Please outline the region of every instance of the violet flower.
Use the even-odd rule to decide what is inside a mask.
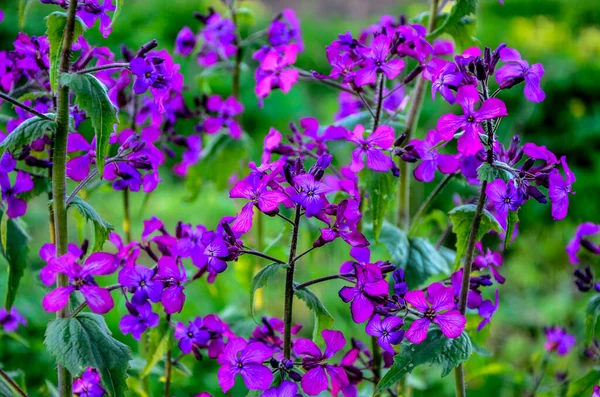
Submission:
[[[163,285],[162,282],[153,280],[156,271],[143,266],[136,265],[136,266],[123,267],[119,274],[118,279],[120,285],[128,288],[130,292],[133,292],[132,301],[135,305],[140,305],[147,302],[149,300],[155,303],[160,301],[163,289]]]
[[[369,84],[376,83],[378,73],[383,73],[387,79],[392,80],[398,76],[404,67],[404,61],[396,58],[388,59],[390,48],[390,40],[385,34],[381,34],[373,40],[370,48],[360,49],[365,59],[364,66],[356,72],[355,83],[358,87]]]
[[[8,312],[5,308],[0,308],[0,328],[6,333],[14,332],[18,329],[19,325],[27,326],[27,321],[13,306]]]
[[[546,335],[545,350],[549,352],[555,351],[561,356],[567,355],[571,350],[576,343],[576,338],[572,335],[568,334],[565,330],[557,326],[549,327],[544,329]]]
[[[72,390],[74,395],[80,397],[101,397],[106,395],[106,391],[101,385],[101,379],[99,374],[95,368],[89,367],[82,373],[81,377],[74,380]]]
[[[193,263],[202,270],[208,270],[213,277],[217,275],[215,274],[222,273],[227,267],[227,263],[221,258],[226,258],[229,254],[227,246],[223,238],[214,232],[208,232],[203,235],[202,241],[205,245],[204,249],[195,259]]]
[[[564,156],[560,158],[565,175],[564,179],[560,174],[558,170],[554,169],[550,172],[548,194],[550,200],[552,204],[552,215],[555,220],[560,220],[566,217],[569,205],[569,194],[576,194],[572,190],[572,185],[576,180],[575,174],[571,172],[566,162],[566,157]]]
[[[297,397],[298,393],[298,388],[297,384],[291,381],[287,380],[283,380],[279,386],[277,387],[270,388],[263,393],[261,397]]]
[[[158,78],[158,73],[152,65],[142,58],[136,57],[130,63],[130,69],[133,74],[137,77],[134,83],[133,89],[136,94],[141,94],[147,91],[149,87],[153,85]]]
[[[241,103],[237,101],[235,97],[231,96],[224,101],[217,95],[213,95],[208,98],[206,106],[208,111],[211,112],[218,113],[216,115],[207,117],[202,126],[205,132],[209,134],[217,133],[224,125],[228,128],[231,135],[234,139],[240,139],[242,131],[240,126],[234,117],[243,112],[243,107]]]
[[[162,293],[161,300],[166,314],[179,313],[182,309],[186,298],[183,285],[187,280],[185,270],[178,260],[169,256],[163,256],[159,259],[158,266],[158,278],[162,279],[166,287]]]
[[[251,390],[264,390],[268,389],[273,379],[273,375],[270,370],[262,363],[272,357],[272,351],[262,344],[258,342],[248,343],[242,338],[235,338],[230,340],[218,359],[218,362],[221,366],[218,371],[218,382],[225,394],[233,387],[237,374],[241,375],[247,388]]]
[[[519,191],[515,186],[512,180],[507,182],[501,179],[497,179],[493,182],[488,184],[486,188],[486,194],[491,203],[493,204],[498,214],[500,223],[504,229],[506,229],[508,212],[511,211],[517,211],[523,202],[523,199]]]
[[[152,311],[151,303],[147,302],[137,306],[128,306],[130,313],[122,317],[119,324],[120,330],[125,334],[131,334],[133,338],[140,340],[142,334],[149,328],[156,327],[160,321],[160,316]]]
[[[445,287],[439,283],[434,283],[427,288],[428,298],[425,297],[425,293],[421,290],[411,291],[405,294],[405,300],[420,312],[424,314],[424,317],[413,322],[405,334],[406,338],[414,344],[418,344],[422,342],[426,339],[429,326],[433,322],[437,324],[440,328],[442,333],[449,338],[455,338],[461,335],[465,327],[466,319],[456,308],[453,287]]]
[[[580,263],[577,254],[581,248],[583,240],[586,248],[591,245],[593,251],[598,251],[598,254],[600,254],[600,246],[593,245],[592,243],[588,241],[583,239],[583,237],[600,233],[600,224],[595,224],[591,222],[586,222],[578,226],[574,237],[570,241],[566,247],[567,252],[571,263],[576,264]]]
[[[184,56],[189,55],[193,51],[197,41],[196,36],[188,26],[184,26],[177,35],[175,43],[175,52]]]
[[[354,287],[346,286],[339,291],[340,298],[346,303],[351,302],[351,310],[352,318],[355,323],[362,323],[372,316],[375,308],[374,301],[379,298],[387,296],[388,292],[388,284],[381,274],[381,271],[377,265],[366,264],[364,269],[362,265],[354,264],[356,279],[356,283]]]
[[[457,70],[457,65],[453,62],[448,62],[437,71],[436,71],[432,80],[432,86],[431,90],[433,100],[438,91],[446,101],[451,104],[455,104],[455,92],[463,81],[463,74]]]
[[[414,149],[418,154],[421,160],[418,166],[414,169],[413,174],[417,180],[424,182],[430,182],[434,180],[436,167],[444,174],[451,174],[457,171],[459,167],[459,160],[457,155],[445,154],[438,153],[434,148],[441,140],[435,130],[430,130],[425,140],[414,140],[410,142]]]
[[[366,156],[366,164],[368,168],[376,171],[385,172],[393,168],[394,164],[393,160],[387,155],[382,152],[389,149],[393,145],[394,139],[394,132],[393,128],[385,125],[380,126],[365,139],[363,136],[365,131],[363,126],[358,123],[347,139],[359,146],[352,151],[352,161],[349,168],[354,172],[358,172],[362,170],[365,164],[363,156]]]
[[[495,297],[495,304],[490,300],[486,300],[482,302],[478,309],[478,314],[484,319],[480,323],[477,328],[478,331],[481,331],[486,325],[490,323],[492,317],[497,310],[499,305],[499,292],[500,291],[496,290]]]
[[[349,199],[344,199],[337,205],[336,216],[334,223],[329,225],[329,227],[320,229],[321,236],[314,242],[313,246],[318,247],[333,241],[339,237],[352,247],[365,247],[370,244],[363,234],[357,230],[357,225],[362,216],[359,211],[359,205],[355,200]]]
[[[203,322],[201,317],[197,317],[194,321],[190,321],[187,326],[182,322],[178,322],[175,328],[174,337],[179,340],[178,342],[178,346],[183,353],[188,354],[192,352],[193,345],[205,345],[210,338],[210,333],[203,328]]]
[[[296,193],[291,195],[290,198],[293,202],[305,209],[307,219],[308,218],[319,215],[327,202],[325,195],[333,190],[325,184],[316,180],[312,174],[302,174],[294,177],[293,181],[295,182]]]
[[[368,335],[376,337],[380,347],[392,354],[395,354],[394,349],[392,346],[398,344],[402,341],[404,334],[404,330],[399,329],[405,324],[401,317],[391,316],[385,317],[382,321],[379,315],[374,315],[367,324],[365,331]]]
[[[68,136],[67,151],[69,153],[82,151],[87,152],[80,156],[72,158],[66,163],[66,175],[71,179],[75,181],[81,181],[87,177],[90,171],[91,164],[95,163],[95,158],[96,158],[94,145],[87,142],[85,138],[78,133],[70,133]]]
[[[263,58],[259,67],[256,71],[256,82],[255,92],[258,97],[262,99],[269,95],[272,89],[280,88],[282,92],[287,93],[291,90],[292,86],[297,82],[299,74],[297,70],[290,67],[295,63],[299,49],[297,44],[291,44],[284,47],[282,53],[272,48]]]
[[[496,79],[501,89],[507,89],[525,81],[524,95],[529,100],[533,102],[542,102],[545,98],[545,94],[540,85],[540,81],[544,74],[544,67],[540,64],[535,64],[530,67],[528,62],[522,59],[520,54],[517,50],[509,48],[505,48],[500,51],[500,60],[506,63],[496,71]]]
[[[92,27],[97,19],[100,19],[99,29],[105,39],[110,35],[112,30],[111,19],[105,12],[113,12],[117,9],[113,4],[112,0],[103,0],[101,5],[99,0],[86,0],[83,4],[82,8],[78,10],[77,14],[83,21],[88,28]]]
[[[504,284],[505,279],[499,272],[497,268],[501,267],[503,263],[503,259],[501,254],[493,251],[488,248],[486,248],[484,252],[481,242],[477,242],[476,245],[481,254],[474,258],[473,264],[476,270],[481,270],[485,268],[489,269],[493,276],[496,281],[501,284]]]
[[[29,191],[34,188],[33,180],[29,174],[23,171],[17,171],[16,179],[13,185],[11,185],[8,174],[4,173],[0,173],[0,186],[2,193],[2,200],[7,202],[7,207],[6,213],[9,218],[16,218],[25,214],[27,210],[27,202],[16,195],[18,195]]]

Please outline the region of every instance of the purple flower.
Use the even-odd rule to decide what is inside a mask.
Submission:
[[[304,129],[303,133],[313,141],[306,143],[306,148],[311,151],[315,149],[317,154],[321,155],[327,152],[326,141],[346,139],[347,131],[344,127],[338,126],[329,126],[323,129],[319,129],[319,123],[317,119],[308,117],[300,119],[300,124]]]
[[[455,95],[454,91],[456,91],[463,80],[463,74],[457,70],[456,64],[452,62],[448,62],[437,71],[436,71],[432,80],[432,86],[431,91],[432,95],[432,99],[435,99],[436,92],[439,92],[446,101],[451,104],[455,104]]]
[[[42,303],[45,310],[49,312],[55,312],[60,310],[68,303],[70,294],[78,289],[81,292],[91,310],[95,313],[104,314],[110,311],[113,307],[114,303],[109,291],[106,289],[98,287],[92,276],[112,274],[116,270],[112,254],[97,252],[90,255],[86,260],[82,266],[76,263],[76,257],[69,253],[63,255],[57,258],[53,258],[45,268],[41,271],[40,276],[43,282],[48,286],[54,284],[59,273],[68,275],[69,285],[57,288],[45,296]]]
[[[413,322],[405,334],[406,338],[413,343],[418,344],[426,339],[429,326],[433,322],[439,326],[443,334],[449,338],[455,338],[461,335],[465,327],[466,319],[455,307],[454,292],[452,287],[445,287],[440,283],[434,283],[429,286],[427,290],[428,294],[427,300],[425,294],[422,290],[410,291],[405,295],[405,300],[420,312],[424,314],[424,317]]]
[[[147,91],[149,87],[153,85],[158,78],[158,73],[155,68],[142,58],[136,57],[130,63],[130,69],[133,74],[137,77],[134,84],[133,89],[136,94],[141,94]]]
[[[511,211],[517,211],[522,203],[523,199],[518,189],[517,189],[512,181],[506,182],[501,179],[498,179],[493,182],[488,184],[486,188],[486,194],[490,201],[494,206],[499,216],[499,221],[502,227],[506,229],[508,212]]]
[[[301,52],[304,47],[301,35],[300,22],[296,16],[295,12],[291,9],[284,9],[274,21],[270,25],[267,32],[269,41],[270,44],[275,47],[289,44],[293,39],[298,45]]]
[[[475,154],[483,147],[480,139],[479,134],[484,132],[480,122],[493,119],[507,115],[506,107],[502,101],[496,98],[492,98],[483,102],[478,110],[474,110],[474,106],[479,100],[479,94],[476,87],[472,85],[466,85],[459,88],[456,97],[456,102],[460,104],[463,111],[463,115],[446,114],[440,118],[437,124],[437,129],[441,139],[448,141],[452,139],[457,131],[462,129],[464,133],[458,140],[458,149],[462,154],[467,155]]]
[[[574,194],[576,193],[571,191],[572,185],[576,180],[575,174],[571,172],[566,162],[566,158],[564,155],[561,159],[563,170],[565,174],[565,178],[562,177],[557,169],[554,169],[550,172],[548,194],[550,200],[552,204],[552,215],[555,220],[561,220],[567,215],[569,204],[569,194]]]
[[[16,179],[13,186],[11,183],[8,174],[4,173],[0,173],[0,185],[2,192],[2,200],[7,201],[7,208],[6,213],[9,218],[14,218],[19,217],[25,214],[27,209],[27,205],[26,201],[17,197],[17,195],[27,192],[33,189],[34,185],[30,175],[23,171],[17,171]]]
[[[591,222],[587,222],[578,226],[574,237],[570,241],[566,247],[570,262],[574,264],[579,264],[579,259],[577,254],[580,249],[582,245],[582,241],[585,241],[586,247],[592,244],[588,241],[583,239],[582,237],[596,234],[600,232],[600,224],[595,224]],[[600,255],[600,247],[596,247],[595,245],[592,245],[593,251],[597,250]]]
[[[106,395],[106,391],[104,389],[101,385],[101,379],[99,374],[96,369],[89,367],[82,373],[80,378],[76,379],[73,383],[73,394],[80,397],[101,397]]]
[[[228,128],[231,136],[236,139],[240,139],[242,130],[239,124],[235,119],[235,116],[243,112],[243,105],[235,99],[235,97],[231,96],[224,101],[217,95],[213,95],[208,98],[206,107],[209,112],[216,112],[217,115],[207,117],[203,124],[203,128],[206,133],[212,134],[220,130],[224,125]]]
[[[324,361],[332,357],[345,346],[346,340],[344,336],[341,332],[332,330],[323,330],[321,334],[325,343],[325,350],[323,353],[316,344],[311,340],[301,338],[295,341],[293,345],[293,350],[296,355],[302,356],[302,367],[308,371],[302,377],[301,384],[303,391],[308,395],[313,396],[317,395],[328,388],[329,382],[327,376],[328,374],[331,381],[332,393],[335,395],[332,390],[339,390],[349,383],[348,378],[343,368],[324,363]]]
[[[186,26],[181,29],[176,38],[175,45],[175,52],[184,56],[190,54],[193,50],[196,44],[196,36],[188,26]]]
[[[565,330],[557,326],[549,327],[544,329],[546,335],[545,350],[549,352],[557,351],[558,355],[563,356],[569,353],[572,348],[576,343],[576,338],[572,335],[568,334]]]
[[[91,144],[86,141],[85,138],[78,133],[69,133],[68,138],[67,153],[83,151],[87,153],[80,156],[72,158],[66,163],[66,175],[74,181],[81,181],[87,177],[90,171],[90,165],[95,162],[95,153],[94,142]]]
[[[399,329],[404,325],[404,321],[399,317],[393,316],[385,317],[382,321],[379,315],[374,315],[367,324],[365,330],[367,334],[378,338],[378,343],[380,347],[392,354],[395,354],[394,350],[392,346],[400,343],[404,335],[404,330]]]
[[[192,352],[193,345],[200,345],[202,346],[206,344],[210,338],[210,333],[203,328],[203,322],[201,317],[197,317],[194,321],[190,321],[188,326],[181,322],[177,323],[174,334],[174,337],[179,340],[178,345],[183,353],[188,354]]]
[[[382,152],[382,150],[387,150],[393,145],[394,139],[394,131],[392,127],[381,125],[365,139],[364,137],[364,127],[358,123],[352,133],[348,138],[352,142],[358,146],[352,153],[352,161],[349,168],[354,172],[358,172],[362,170],[364,166],[364,161],[363,156],[366,156],[366,164],[368,168],[376,171],[385,172],[391,169],[394,165],[393,160],[387,155]]]
[[[263,393],[261,397],[297,397],[298,393],[298,388],[297,384],[293,382],[288,380],[284,380],[278,387],[274,387],[267,390]]]
[[[462,288],[462,283],[463,269],[461,268],[456,272],[451,275],[451,284],[454,291],[455,303],[459,300]],[[479,307],[482,303],[482,299],[480,294],[478,290],[469,289],[467,296],[467,307],[470,309],[475,309]]]
[[[7,333],[13,332],[17,330],[20,324],[26,326],[27,322],[23,316],[12,306],[9,313],[5,308],[0,308],[0,329]]]
[[[358,203],[354,200],[350,199],[344,199],[338,204],[336,212],[336,218],[334,223],[328,227],[320,229],[321,235],[312,246],[318,247],[333,241],[339,237],[353,247],[365,247],[369,245],[368,240],[356,228],[362,216],[359,211]]]
[[[166,287],[162,294],[161,301],[164,307],[165,313],[170,314],[180,312],[186,299],[183,283],[187,282],[187,277],[184,269],[179,260],[169,256],[162,256],[158,262],[158,277],[162,279]]]
[[[139,340],[144,332],[149,328],[156,327],[159,323],[160,319],[158,314],[152,312],[152,308],[151,303],[147,302],[138,306],[128,305],[129,312],[131,313],[126,315],[120,320],[119,327],[124,334],[131,334],[135,339]]]
[[[299,74],[297,70],[290,67],[296,62],[297,54],[299,49],[297,44],[291,44],[283,48],[283,53],[272,48],[262,59],[260,66],[256,71],[256,82],[255,93],[260,98],[264,98],[269,95],[272,89],[276,88],[280,88],[282,92],[287,93],[291,90],[292,86],[297,82]]]
[[[481,270],[485,268],[488,268],[497,282],[501,284],[505,283],[505,278],[500,274],[497,268],[501,267],[503,263],[503,259],[501,254],[496,252],[492,251],[488,248],[484,251],[481,242],[477,242],[476,245],[477,249],[482,253],[474,259],[473,264],[476,270]]]
[[[266,390],[271,384],[273,379],[273,375],[269,369],[262,363],[266,360],[272,357],[272,351],[262,344],[258,342],[248,343],[242,338],[235,338],[230,340],[217,361],[221,366],[218,371],[218,382],[224,393],[230,390],[233,386],[237,375],[240,373],[247,388],[251,390]]]
[[[153,281],[152,279],[155,274],[155,271],[143,266],[135,265],[137,266],[123,267],[119,274],[118,278],[119,284],[124,287],[128,287],[129,291],[133,292],[132,301],[135,305],[141,305],[149,300],[155,303],[160,301],[163,289],[163,284],[159,281]]]
[[[434,148],[440,141],[438,134],[435,130],[430,130],[425,140],[414,140],[410,142],[422,161],[412,172],[417,180],[425,182],[430,182],[434,180],[436,168],[445,174],[451,174],[457,171],[459,167],[459,160],[457,155],[443,154],[437,152]]]
[[[351,312],[353,321],[357,323],[362,323],[372,316],[375,308],[374,301],[379,298],[387,296],[388,292],[388,285],[386,280],[382,277],[380,268],[376,265],[366,264],[365,267],[358,264],[354,264],[356,279],[356,283],[354,287],[346,286],[339,291],[340,298],[346,303],[351,302]]]
[[[322,182],[316,181],[313,175],[309,174],[302,174],[294,177],[293,181],[295,182],[296,193],[291,195],[290,198],[294,203],[298,204],[305,209],[307,218],[319,215],[327,202],[324,194],[331,192],[332,189]]]
[[[194,259],[194,265],[199,267],[202,270],[208,270],[211,275],[216,276],[216,274],[223,272],[227,267],[227,263],[222,258],[228,257],[229,253],[226,243],[223,238],[215,232],[208,232],[203,235],[202,240],[205,245],[204,250]]]
[[[105,39],[112,31],[111,21],[110,17],[105,12],[114,12],[116,8],[113,4],[112,0],[103,0],[101,5],[98,0],[87,0],[83,3],[83,7],[78,11],[78,15],[83,21],[88,28],[92,27],[98,18],[100,21],[99,29]]]
[[[202,225],[194,226],[180,223],[178,226],[180,230],[177,246],[177,255],[183,258],[191,257],[194,264],[200,268],[201,258],[205,249],[205,246],[202,241],[202,237],[207,231],[206,227]]]
[[[361,86],[375,83],[377,78],[377,73],[382,73],[390,80],[395,79],[403,69],[405,64],[403,60],[399,59],[388,59],[390,48],[390,40],[385,34],[381,34],[373,40],[370,48],[362,49],[362,54],[365,59],[364,63],[361,69],[356,72],[355,83],[357,86]]]
[[[496,79],[501,89],[507,89],[525,81],[524,95],[529,100],[533,102],[542,102],[545,98],[545,94],[540,85],[540,81],[544,74],[544,67],[540,64],[535,64],[530,67],[528,62],[522,59],[520,53],[515,49],[505,48],[500,51],[500,58],[503,62],[508,63],[500,67],[496,72]]]
[[[600,397],[600,386],[596,385],[598,386],[594,386],[594,388],[593,393],[591,397]]]
[[[478,309],[478,313],[484,320],[478,325],[477,330],[480,331],[490,322],[493,315],[497,310],[499,305],[499,292],[500,291],[496,290],[495,297],[495,304],[490,300],[486,300],[482,302]]]

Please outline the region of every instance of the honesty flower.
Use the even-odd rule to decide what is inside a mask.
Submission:
[[[549,352],[555,351],[561,356],[567,355],[576,343],[576,338],[572,335],[568,334],[565,330],[557,326],[547,327],[544,330],[546,335],[545,350]]]
[[[434,180],[436,168],[445,174],[451,174],[457,171],[459,167],[459,160],[457,155],[445,154],[439,153],[435,147],[441,140],[435,130],[430,130],[425,140],[412,140],[409,144],[415,147],[413,148],[418,154],[421,160],[418,166],[414,169],[413,174],[417,180],[425,182],[430,182]]]
[[[395,354],[394,350],[392,346],[400,343],[404,335],[404,330],[399,329],[405,324],[401,317],[391,316],[385,317],[382,321],[379,315],[374,315],[368,323],[364,331],[369,335],[376,337],[380,347],[392,354]]]
[[[269,369],[262,363],[272,356],[272,351],[262,344],[258,342],[248,343],[242,338],[235,338],[230,340],[218,359],[218,362],[221,366],[218,371],[218,382],[225,394],[233,387],[237,375],[240,373],[247,388],[251,390],[266,390],[270,385],[273,379],[273,375]]]
[[[0,308],[0,328],[6,333],[13,332],[17,330],[20,324],[26,326],[27,322],[23,316],[16,310],[13,306],[8,312],[5,308]]]
[[[552,204],[552,215],[555,220],[560,220],[564,218],[568,212],[569,202],[569,194],[575,194],[572,190],[572,185],[576,180],[575,174],[571,172],[567,164],[565,155],[560,158],[565,175],[564,179],[556,168],[550,172],[548,194],[550,200]]]
[[[130,313],[122,317],[119,324],[119,327],[124,334],[131,334],[135,339],[139,340],[144,332],[149,328],[156,327],[159,323],[160,319],[158,314],[152,312],[152,308],[151,303],[147,302],[137,306],[131,305],[127,306]]]
[[[339,291],[340,298],[346,303],[351,302],[351,310],[353,322],[361,323],[372,317],[375,307],[374,302],[378,298],[387,296],[388,292],[388,284],[381,274],[381,271],[378,266],[370,264],[363,265],[355,264],[354,267],[356,279],[356,283],[354,287],[346,286]]]
[[[104,389],[101,385],[101,379],[99,374],[95,368],[89,367],[82,373],[80,378],[76,379],[73,383],[73,394],[77,396],[84,397],[101,397],[107,394]]]
[[[207,117],[203,124],[203,128],[206,133],[212,134],[220,130],[224,125],[228,128],[231,135],[234,139],[240,139],[242,130],[240,126],[234,117],[243,112],[243,107],[241,103],[237,101],[235,97],[231,96],[223,101],[221,97],[217,95],[213,95],[208,98],[206,105],[208,112],[217,113],[216,115]]]
[[[486,194],[491,203],[494,205],[499,216],[499,221],[502,227],[506,229],[508,212],[511,211],[517,211],[523,202],[523,200],[519,191],[515,186],[512,180],[507,182],[501,179],[497,179],[493,182],[488,184],[486,188]]]
[[[366,156],[366,164],[368,168],[376,171],[385,172],[391,169],[394,165],[393,160],[382,151],[387,150],[393,145],[394,139],[394,132],[393,128],[385,125],[380,126],[365,139],[364,136],[365,128],[358,123],[347,139],[359,146],[352,151],[352,161],[349,168],[354,172],[358,172],[362,170],[365,164],[363,156]]]
[[[319,215],[327,201],[324,195],[327,193],[331,192],[332,189],[322,182],[316,181],[313,175],[309,174],[302,174],[294,177],[293,181],[295,182],[296,193],[291,195],[290,198],[294,203],[298,204],[305,209],[306,215],[308,218]]]
[[[183,285],[187,280],[185,270],[178,260],[169,256],[162,256],[158,262],[158,278],[162,279],[166,286],[161,297],[161,301],[167,314],[179,313],[183,307],[186,298]]]
[[[181,29],[176,38],[175,45],[175,52],[185,56],[192,52],[196,44],[196,36],[188,26],[186,26]]]
[[[586,222],[580,225],[579,225],[576,231],[575,236],[571,239],[566,248],[571,263],[576,264],[580,263],[577,254],[580,249],[582,245],[582,241],[585,241],[585,247],[591,246],[595,252],[597,250],[600,255],[600,248],[594,244],[588,241],[583,239],[583,237],[596,234],[600,232],[600,224],[595,224],[591,222]]]
[[[544,74],[544,67],[540,64],[535,64],[530,67],[528,62],[522,59],[520,54],[517,50],[509,48],[505,48],[500,51],[500,60],[506,63],[496,71],[496,79],[500,88],[507,89],[525,81],[524,95],[529,100],[533,102],[542,102],[545,98],[545,94],[540,85],[540,81]]]
[[[364,65],[356,72],[356,76],[354,81],[357,86],[361,86],[375,83],[377,78],[377,73],[383,73],[387,79],[392,80],[398,76],[404,67],[405,64],[403,60],[395,58],[388,59],[390,48],[390,40],[385,34],[381,34],[373,40],[370,48],[361,49],[361,52],[365,59]]]
[[[263,393],[261,397],[297,397],[298,393],[297,394],[298,388],[297,384],[293,382],[288,380],[284,380],[278,387],[274,387],[267,390]]]
[[[280,50],[272,49],[262,58],[260,66],[256,71],[256,84],[255,93],[261,99],[269,95],[272,89],[280,88],[282,92],[287,93],[291,90],[292,86],[297,82],[299,74],[297,70],[291,67],[296,61],[297,55],[299,49],[297,44],[289,44]]]
[[[203,322],[201,317],[197,317],[194,321],[190,321],[187,326],[182,322],[178,322],[175,328],[174,337],[179,340],[178,345],[182,352],[187,354],[191,353],[194,345],[205,345],[210,338],[210,333],[203,328]]]
[[[433,73],[432,86],[431,91],[432,95],[432,99],[435,99],[436,92],[439,92],[446,101],[451,104],[455,104],[455,92],[463,80],[463,74],[457,70],[457,65],[453,62],[448,62]]]
[[[348,199],[344,199],[337,205],[336,216],[334,223],[329,225],[329,227],[320,229],[321,234],[319,238],[314,242],[313,246],[318,247],[333,241],[340,236],[347,244],[353,247],[365,247],[369,245],[369,241],[356,228],[362,216],[359,211],[358,203],[354,200]]]
[[[128,287],[129,291],[133,292],[132,301],[135,305],[141,305],[149,300],[155,303],[160,301],[163,289],[163,284],[159,281],[154,281],[153,278],[156,272],[153,270],[143,266],[136,265],[134,266],[123,267],[119,274],[118,279],[120,285],[124,287]]]
[[[499,305],[499,292],[500,291],[496,290],[495,297],[495,303],[489,300],[486,300],[482,302],[478,309],[478,313],[484,320],[478,325],[477,330],[480,331],[490,322],[493,315],[497,310]]]
[[[29,174],[23,171],[17,171],[15,182],[11,185],[8,174],[0,172],[0,186],[2,193],[2,200],[6,201],[7,208],[6,215],[10,218],[14,218],[19,217],[25,214],[27,210],[27,202],[16,196],[29,191],[34,188],[33,180]]]

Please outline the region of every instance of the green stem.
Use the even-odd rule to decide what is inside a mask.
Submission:
[[[57,100],[57,112],[56,117],[57,127],[54,139],[53,154],[52,187],[56,245],[56,257],[67,253],[68,239],[67,212],[66,207],[66,165],[68,132],[69,124],[70,93],[68,87],[59,84]],[[59,68],[59,73],[69,73],[71,58],[71,51],[74,38],[74,28],[78,0],[72,0],[69,4],[66,25],[64,31],[62,50]],[[72,376],[63,365],[58,362],[58,388],[60,397],[72,397]],[[57,281],[57,287],[63,287],[68,285],[68,280],[66,274],[59,274]],[[69,314],[69,304],[57,312],[57,318],[67,318]]]
[[[434,189],[419,208],[416,213],[412,219],[411,226],[409,230],[409,234],[414,230],[418,223],[421,217],[433,202],[435,198],[440,194],[447,185],[457,174],[453,173],[446,176]]]
[[[126,242],[129,243],[132,241],[131,225],[130,204],[130,194],[129,189],[123,189],[123,207],[124,211],[123,216],[123,230],[126,238]]]
[[[20,102],[16,99],[7,94],[0,92],[0,99],[4,100],[14,105],[15,106],[23,108],[24,110],[37,116],[42,119],[53,121],[54,119],[46,115],[41,113],[30,107]]]
[[[170,393],[171,386],[172,364],[173,366],[172,355],[172,351],[171,346],[169,341],[166,354],[165,363],[165,378],[164,397],[171,397],[171,391]],[[167,315],[166,320],[168,324],[170,321],[170,315]]]
[[[375,115],[373,121],[373,131],[375,131],[379,125],[381,115],[383,99],[383,94],[385,83],[385,76],[381,73],[377,86],[377,93],[376,91],[377,105]]]
[[[294,286],[294,276],[296,249],[297,251],[298,236],[301,213],[301,207],[297,204],[295,210],[294,224],[292,232],[288,264],[285,283],[284,310],[284,358],[289,360],[291,353],[291,338],[292,318],[293,308]]]
[[[28,397],[27,393],[25,393],[13,379],[5,372],[0,368],[0,377],[4,379],[17,394],[22,397]]]
[[[351,273],[348,273],[344,274],[336,274],[322,277],[311,280],[298,285],[294,289],[299,290],[315,284],[323,282],[337,279],[348,280],[348,277],[352,277],[354,275]]]
[[[550,354],[548,351],[544,356],[542,362],[539,375],[537,377],[531,391],[530,397],[535,397],[536,394],[542,382],[547,371],[550,360]]]
[[[372,360],[373,382],[376,388],[377,384],[381,381],[381,371],[382,357],[380,349],[378,342],[378,338],[372,335],[371,340],[371,348],[373,356]],[[373,395],[376,396],[375,392]]]
[[[107,64],[88,68],[77,71],[76,73],[80,74],[91,73],[107,70],[114,69],[128,69],[129,67],[129,63],[110,63],[112,64]]]

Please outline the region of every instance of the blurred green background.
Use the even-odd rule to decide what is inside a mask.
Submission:
[[[470,396],[521,396],[529,384],[531,371],[539,366],[544,343],[542,326],[554,324],[564,326],[580,340],[575,350],[567,357],[553,360],[542,393],[556,393],[554,372],[567,370],[570,380],[581,376],[592,363],[583,358],[583,324],[587,297],[573,289],[572,270],[563,248],[578,224],[584,221],[600,222],[600,163],[597,159],[600,149],[600,6],[597,0],[507,0],[504,7],[495,0],[481,0],[476,36],[483,45],[494,47],[503,42],[519,50],[530,63],[542,62],[547,72],[541,83],[548,97],[541,105],[526,102],[520,86],[503,94],[510,115],[502,121],[500,137],[506,144],[516,132],[526,141],[544,145],[558,155],[565,155],[577,176],[568,219],[553,223],[549,207],[531,201],[521,211],[520,236],[507,254],[502,271],[508,280],[500,289],[500,309],[486,329],[473,338],[495,354],[491,358],[474,355],[466,367]],[[245,69],[242,82],[243,124],[253,142],[231,145],[227,152],[210,164],[202,163],[193,170],[188,181],[174,178],[166,168],[160,174],[165,181],[152,195],[133,194],[133,218],[134,236],[141,234],[141,221],[155,214],[173,231],[178,220],[213,228],[222,216],[236,214],[240,204],[227,199],[227,179],[240,165],[239,160],[246,154],[258,161],[262,138],[272,125],[285,133],[288,122],[307,116],[318,117],[322,124],[332,123],[337,106],[337,91],[308,81],[297,84],[288,96],[274,91],[261,110],[256,103],[252,70]],[[42,345],[45,324],[54,316],[41,310],[40,300],[47,291],[39,280],[40,261],[36,250],[48,240],[46,203],[38,198],[25,218],[33,239],[28,269],[15,304],[30,323],[17,333],[27,344],[5,335],[0,338],[0,361],[7,370],[22,369],[31,395],[48,395],[45,379],[55,384],[54,364]],[[299,10],[306,48],[296,64],[304,69],[329,72],[324,47],[346,30],[357,33],[384,13],[415,15],[428,9],[424,1],[374,1],[365,7],[362,1],[321,3],[314,0],[301,2]],[[155,38],[161,47],[172,50],[175,36],[183,25],[199,28],[191,13],[205,10],[211,2],[186,0],[130,0],[126,4],[112,35],[105,41],[93,27],[85,36],[92,44],[118,51],[122,43],[133,49]],[[187,289],[188,303],[176,320],[189,320],[195,316],[218,312],[246,337],[254,325],[248,314],[248,284],[259,263],[244,257],[209,286],[203,279]],[[198,362],[189,356],[182,361],[193,371],[192,377],[175,372],[173,395],[186,397],[206,390],[219,397],[215,363],[208,359]],[[334,273],[348,257],[348,246],[335,243],[309,256],[299,268],[298,281]],[[198,78],[199,68],[194,59],[177,57],[189,89],[188,97],[209,91],[229,96],[230,78],[219,75]],[[314,286],[336,320],[334,327],[351,336],[364,339],[364,326],[351,323],[347,306],[337,298],[338,284]],[[451,376],[440,380],[438,369],[421,368],[410,377],[415,396],[453,396],[454,382]],[[107,189],[99,189],[88,199],[99,213],[122,231],[122,195]],[[0,25],[0,49],[10,50],[17,31],[18,0],[2,0],[5,19]],[[254,16],[244,20],[246,31],[255,31],[266,25],[283,2],[247,2]],[[271,282],[258,302],[260,314],[282,316],[282,282]],[[55,9],[32,0],[24,31],[39,36],[45,32],[44,16]],[[423,135],[449,107],[427,96],[418,132]],[[105,317],[116,338],[136,348],[135,341],[118,330],[118,320],[126,312],[119,296],[115,309]],[[278,219],[265,219],[265,245],[284,232],[281,244],[285,244],[288,232]],[[296,321],[305,324],[304,336],[311,335],[313,317],[299,300],[295,305]],[[467,191],[455,182],[434,205],[446,212],[453,207],[450,191]],[[435,184],[414,184],[412,193],[413,209]],[[302,229],[301,248],[307,249],[318,234],[315,225]],[[161,387],[160,368],[150,379],[157,396]],[[285,258],[285,248],[275,246],[269,254]],[[243,386],[238,383],[230,395],[244,396]],[[6,271],[0,272],[0,293],[4,294]],[[191,132],[192,124],[177,126],[181,134]],[[71,241],[81,241],[73,221]],[[476,318],[469,326],[476,327]]]

